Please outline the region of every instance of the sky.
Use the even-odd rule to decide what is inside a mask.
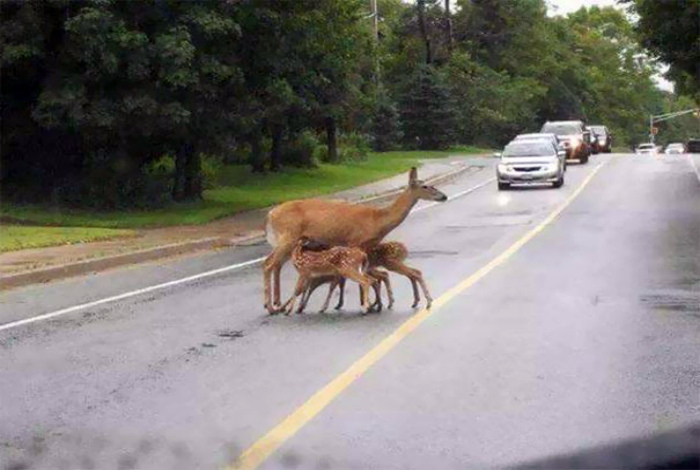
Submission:
[[[549,13],[552,15],[556,14],[563,15],[576,11],[583,6],[587,7],[596,6],[602,7],[607,6],[615,6],[615,0],[546,0],[550,7]]]

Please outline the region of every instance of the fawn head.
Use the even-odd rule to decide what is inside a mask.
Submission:
[[[448,198],[444,193],[432,186],[426,185],[423,181],[418,179],[417,175],[417,171],[414,166],[409,173],[409,188],[413,196],[417,199],[422,199],[432,201],[445,202]]]
[[[302,250],[315,251],[321,251],[326,250],[330,248],[330,246],[318,240],[313,239],[306,236],[301,236],[298,243]]]

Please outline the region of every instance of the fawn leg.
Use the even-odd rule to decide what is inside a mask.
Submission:
[[[335,289],[340,283],[339,279],[335,279],[331,281],[330,280],[330,284],[327,296],[322,307],[319,312],[320,313],[324,313],[327,309],[329,305],[330,300]]]
[[[381,294],[381,286],[382,282],[385,284],[387,292],[389,298],[389,302],[386,308],[392,308],[394,301],[393,293],[390,282],[389,278],[389,274],[385,271],[377,269],[373,269],[368,273],[377,280],[378,290],[380,296]],[[381,308],[381,299],[379,302]],[[374,290],[377,291],[377,289]]]
[[[414,302],[411,308],[415,308],[420,302],[420,297],[417,280],[422,279],[422,275],[420,271],[407,266],[401,262],[393,262],[385,265],[385,267],[391,271],[396,272],[407,277],[411,281],[414,297]],[[428,298],[428,305],[430,305],[432,299]]]
[[[338,303],[334,309],[339,310],[343,307],[344,303],[344,296],[346,280],[344,277],[341,277],[339,284],[340,290]]]
[[[339,274],[360,284],[362,309],[363,309],[364,313],[369,313],[371,310],[368,299],[369,288],[373,285],[373,279],[357,271],[350,268],[347,268],[340,270]]]
[[[301,303],[296,313],[301,314],[306,306],[310,298],[313,293],[319,286],[323,284],[323,282],[317,278],[312,278],[309,282],[307,287],[302,298]]]
[[[300,275],[297,281],[297,283],[293,294],[287,302],[281,307],[281,311],[285,311],[285,315],[289,315],[294,308],[295,302],[297,297],[303,293],[308,284],[305,276]]]

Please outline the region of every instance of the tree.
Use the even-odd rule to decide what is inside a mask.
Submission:
[[[671,69],[669,75],[677,84],[689,91],[700,92],[700,3],[696,0],[624,0],[631,5],[633,10],[639,17],[636,29],[641,38],[642,45],[658,56],[663,61],[671,65]]]
[[[428,149],[446,149],[454,142],[456,111],[449,88],[443,75],[433,66],[425,65],[415,73],[405,90],[401,105],[401,115],[403,127],[404,141],[409,148]]]
[[[398,110],[386,93],[381,93],[377,100],[372,129],[373,137],[373,147],[375,151],[386,151],[391,150],[397,147],[401,139],[401,134],[399,116]]]

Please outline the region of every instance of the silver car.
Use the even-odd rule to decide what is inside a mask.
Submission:
[[[665,154],[681,154],[685,153],[685,145],[682,143],[672,143],[667,146],[665,150]]]
[[[526,140],[522,141],[513,141],[505,147],[503,153],[497,154],[500,158],[497,169],[498,190],[508,189],[512,184],[523,183],[552,183],[553,187],[558,188],[564,184],[566,153],[560,150],[549,140]]]

